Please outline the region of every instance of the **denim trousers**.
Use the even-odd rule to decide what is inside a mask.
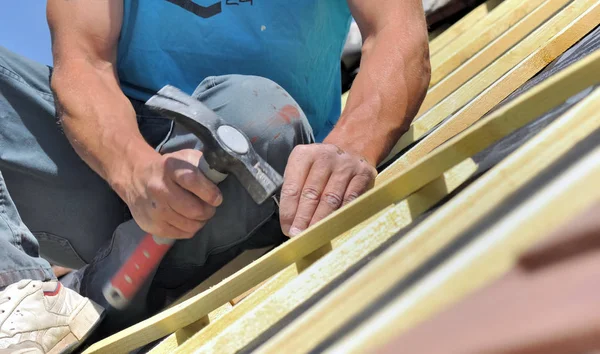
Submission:
[[[53,278],[49,262],[78,269],[73,286],[84,295],[102,303],[101,287],[127,258],[145,234],[130,217],[126,206],[103,179],[93,172],[75,153],[57,121],[54,100],[50,87],[52,69],[27,59],[0,47],[0,289],[21,279],[49,280]],[[242,186],[232,175],[219,184],[224,200],[213,218],[191,239],[176,242],[136,302],[140,316],[148,315],[149,308],[160,309],[168,296],[175,297],[199,283],[245,249],[270,245],[285,240],[279,228],[276,203],[272,200],[257,206]],[[262,77],[234,75],[203,78],[193,95],[231,124],[243,130],[258,153],[282,175],[290,153],[296,145],[314,142],[311,128],[302,110],[289,94],[274,82]],[[202,142],[182,127],[148,109],[142,102],[131,99],[141,133],[148,143],[163,153],[189,148],[202,149]]]

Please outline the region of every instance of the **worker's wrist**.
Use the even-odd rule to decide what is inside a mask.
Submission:
[[[378,155],[375,151],[377,150],[368,146],[370,142],[365,142],[363,137],[357,136],[348,132],[338,130],[334,130],[324,139],[323,143],[328,144],[332,144],[345,151],[362,157],[373,166],[376,166],[378,161]]]
[[[142,168],[161,155],[157,152],[142,139],[140,141],[135,139],[126,143],[120,154],[113,157],[109,163],[110,167],[107,172],[107,181],[111,187],[123,200],[127,200],[127,194],[135,180],[135,176]]]
[[[361,156],[374,167],[387,155],[388,143],[386,138],[379,136],[377,132],[367,131],[370,127],[364,127],[357,130],[357,126],[364,126],[357,121],[352,124],[338,124],[329,135],[322,141],[327,144],[333,144],[345,151]]]

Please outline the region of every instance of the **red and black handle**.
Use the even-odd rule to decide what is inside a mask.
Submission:
[[[173,244],[175,240],[154,236],[150,234],[146,234],[141,242],[126,262],[113,277],[109,283],[104,287],[103,292],[105,299],[114,307],[118,309],[122,309],[126,307],[133,298],[139,289],[145,282],[161,261]]]

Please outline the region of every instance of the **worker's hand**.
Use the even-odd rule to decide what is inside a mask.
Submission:
[[[292,237],[296,235],[347,203],[355,199],[373,186],[377,173],[376,169],[360,156],[345,151],[332,144],[297,145],[290,155],[284,177],[284,183],[281,191],[280,212],[280,220],[283,233]]]
[[[208,220],[214,216],[216,207],[222,203],[222,196],[218,187],[207,178],[197,167],[203,152],[195,150],[181,150],[170,154],[158,155],[149,161],[140,161],[136,166],[133,173],[131,184],[125,195],[125,201],[129,207],[134,218],[138,224],[144,231],[160,237],[179,239],[190,238],[205,225]]]

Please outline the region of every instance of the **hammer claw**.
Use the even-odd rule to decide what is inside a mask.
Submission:
[[[261,203],[273,195],[283,182],[282,177],[255,152],[246,134],[231,125],[201,102],[172,86],[166,85],[158,93],[147,101],[146,105],[185,127],[202,141],[206,160],[212,169],[225,174],[230,173],[234,174],[256,202]]]

